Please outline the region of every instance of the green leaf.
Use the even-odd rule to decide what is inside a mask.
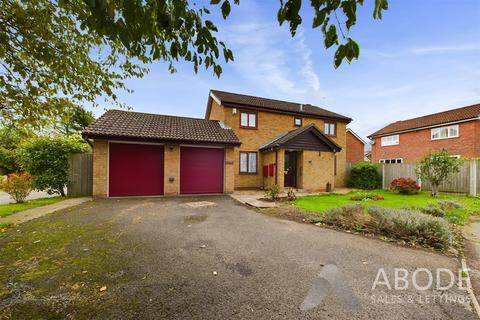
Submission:
[[[335,53],[334,60],[334,64],[336,70],[340,65],[345,57],[346,53],[345,47],[342,43],[337,49]]]
[[[216,4],[220,3],[221,0],[211,0],[210,3],[212,5],[218,5]]]
[[[312,24],[312,28],[316,28],[320,26],[324,21],[326,17],[326,11],[324,10],[316,10],[316,14]]]
[[[222,14],[224,19],[226,19],[230,13],[231,9],[231,8],[230,4],[228,0],[225,0],[221,7]]]
[[[329,48],[335,44],[339,43],[338,42],[338,37],[335,25],[331,24],[327,31],[325,32],[324,33],[325,40],[324,43],[326,48]]]

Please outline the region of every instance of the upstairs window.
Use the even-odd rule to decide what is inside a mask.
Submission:
[[[396,135],[385,136],[381,138],[381,146],[385,146],[398,145],[399,143],[399,136],[398,134]]]
[[[435,140],[452,138],[460,136],[459,135],[459,125],[451,125],[453,126],[448,126],[436,128],[431,129],[431,140]]]
[[[257,113],[251,112],[240,112],[240,127],[243,128],[257,128]]]
[[[336,134],[336,124],[334,123],[329,122],[325,122],[324,127],[324,132],[326,135],[335,136]]]
[[[303,126],[302,125],[302,118],[295,117],[294,120],[294,126],[299,127]]]

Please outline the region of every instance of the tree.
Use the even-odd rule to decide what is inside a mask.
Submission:
[[[431,152],[417,164],[415,170],[421,181],[429,182],[431,186],[431,196],[434,197],[438,195],[438,190],[439,186],[442,182],[447,181],[450,175],[459,171],[460,160],[455,157],[452,157],[445,149],[440,151],[435,151]]]
[[[87,145],[82,142],[80,138],[76,136],[66,138],[62,137],[39,137],[27,140],[21,144],[20,149],[18,153],[21,169],[31,173],[33,177],[33,187],[39,190],[43,190],[50,194],[59,194],[65,197],[64,188],[69,184],[68,175],[68,156],[72,153],[78,153],[86,151]]]
[[[104,97],[107,103],[125,106],[117,100],[116,90],[128,90],[124,82],[127,78],[143,76],[148,70],[145,66],[154,61],[166,61],[171,72],[175,71],[174,63],[180,59],[191,62],[196,72],[201,65],[212,69],[217,77],[222,73],[221,58],[228,62],[234,59],[232,51],[214,35],[219,30],[209,17],[211,8],[219,8],[224,19],[230,15],[232,3],[238,5],[240,0],[210,0],[210,6],[200,5],[188,0],[136,0],[126,1],[86,0],[2,0],[0,4],[0,117],[37,125],[42,118],[61,116],[66,109],[58,98],[65,97],[82,106],[86,103],[96,106],[98,97]],[[357,21],[356,8],[363,5],[365,0],[311,0],[311,8],[314,12],[313,28],[321,27],[325,48],[336,47],[334,65],[338,68],[344,59],[350,62],[360,56],[359,45],[347,34]],[[280,24],[288,23],[293,37],[302,21],[300,10],[303,0],[281,0],[277,18]],[[373,18],[380,19],[383,11],[388,8],[387,0],[374,0]]]
[[[10,172],[18,171],[19,169],[18,163],[16,157],[16,150],[19,144],[25,139],[34,135],[27,128],[17,127],[11,124],[5,123],[0,123],[0,168],[3,168]]]
[[[66,135],[79,134],[89,125],[95,121],[95,118],[92,112],[86,110],[82,107],[78,105],[72,104],[67,110],[64,116],[60,120],[58,125],[60,133]]]

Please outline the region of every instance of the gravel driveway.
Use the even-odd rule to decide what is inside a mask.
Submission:
[[[394,268],[405,268],[411,273],[418,268],[445,268],[456,271],[459,266],[457,259],[426,251],[401,247],[378,240],[266,216],[236,203],[227,196],[209,197],[148,198],[140,199],[107,199],[90,202],[65,212],[42,218],[44,223],[53,223],[62,219],[70,225],[111,225],[113,230],[103,232],[115,234],[114,238],[98,233],[116,248],[128,248],[122,254],[122,262],[128,265],[114,275],[114,280],[98,300],[91,300],[88,318],[160,319],[476,319],[468,303],[431,301],[433,290],[419,291],[411,287],[402,291],[387,290],[385,286],[372,287],[379,268],[384,268],[393,287]],[[335,290],[329,290],[321,303],[311,310],[303,311],[299,308],[322,269],[330,268],[334,263],[348,285],[343,292],[352,293],[358,301],[357,308]],[[215,206],[191,208],[186,203],[195,201],[211,201]],[[455,288],[443,293],[443,297],[466,297],[465,293]],[[74,241],[79,248],[86,248],[81,237]],[[73,253],[83,251],[71,245],[67,248]],[[419,284],[425,284],[426,277],[419,277]],[[81,268],[76,272],[82,276]]]

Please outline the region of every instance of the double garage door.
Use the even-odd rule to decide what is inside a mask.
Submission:
[[[151,144],[141,144],[109,143],[109,196],[139,196],[164,195],[164,183],[169,183],[170,176],[180,177],[180,194],[223,193],[224,164],[224,148],[180,147],[180,173],[164,172],[165,165],[164,156],[164,146]]]

